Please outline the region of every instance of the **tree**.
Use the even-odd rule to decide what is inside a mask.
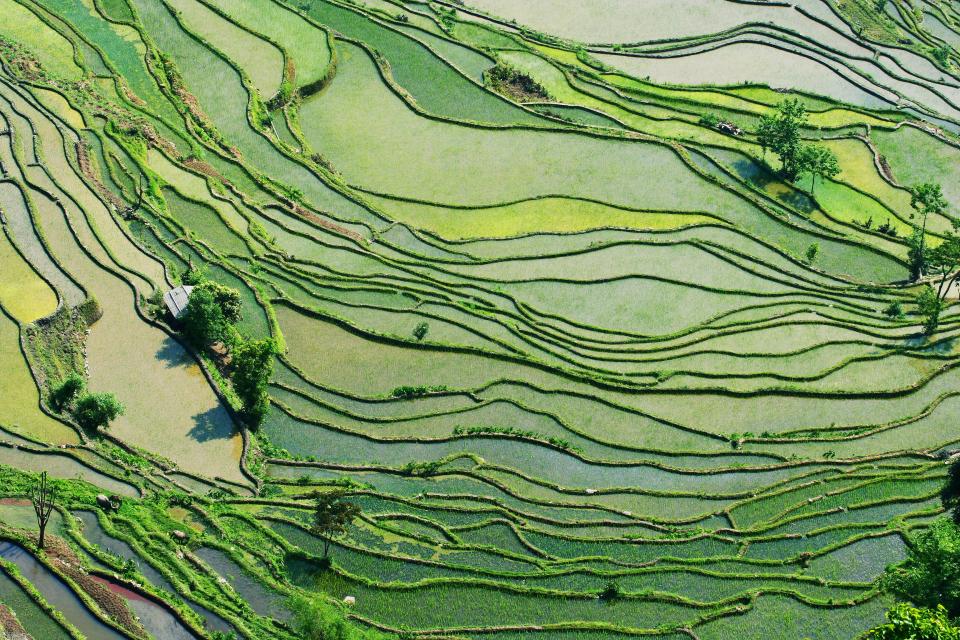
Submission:
[[[916,534],[911,537],[907,558],[900,566],[889,568],[881,580],[881,586],[887,591],[919,607],[934,608],[942,604],[951,618],[956,618],[960,613],[960,529],[950,519],[942,518],[937,520],[927,529]]]
[[[62,412],[84,391],[86,383],[84,378],[75,372],[71,372],[68,376],[55,387],[50,395],[50,403],[54,410],[58,412]]]
[[[923,319],[924,323],[924,334],[929,336],[935,332],[939,322],[939,317],[943,307],[943,303],[931,286],[927,285],[923,289],[918,296],[916,302],[917,306],[917,310]]]
[[[906,604],[899,604],[886,613],[887,623],[871,630],[866,636],[864,640],[960,640],[960,630],[951,624],[946,611],[943,607],[938,605],[935,609],[916,608]]]
[[[953,519],[956,524],[960,524],[960,461],[954,461],[951,465],[949,469],[947,481],[941,492],[941,500],[944,508],[951,512]]]
[[[941,301],[945,299],[951,287],[955,285],[960,277],[960,236],[949,231],[945,237],[942,243],[928,252],[926,261],[929,273],[939,280],[937,291],[937,296]]]
[[[198,286],[190,294],[187,305],[179,319],[182,325],[182,332],[186,339],[200,350],[213,342],[225,341],[230,327],[222,309],[215,300],[213,294],[210,290]]]
[[[764,151],[769,148],[779,157],[781,164],[781,173],[789,180],[795,179],[799,171],[798,162],[800,147],[800,130],[806,120],[807,115],[805,107],[799,99],[787,99],[777,105],[776,113],[771,116],[763,116],[757,130],[758,141]]]
[[[107,428],[110,422],[123,415],[125,409],[122,403],[111,393],[89,393],[84,395],[77,401],[73,415],[82,428],[88,431],[96,431],[99,427]]]
[[[807,172],[811,174],[811,193],[814,193],[816,178],[833,178],[840,173],[840,167],[836,156],[831,150],[822,145],[807,145],[800,148],[797,160],[797,172]]]
[[[807,263],[812,264],[815,260],[819,253],[819,247],[818,243],[813,243],[809,245],[805,253],[805,256]]]
[[[910,278],[915,281],[920,278],[925,267],[927,259],[927,250],[925,244],[925,234],[918,228],[914,228],[911,234],[907,239],[908,251],[908,261],[910,272]]]
[[[769,115],[762,115],[757,128],[757,140],[761,147],[763,160],[765,160],[765,154],[775,138],[775,120],[773,116]]]
[[[239,291],[216,282],[208,281],[201,284],[198,288],[202,290],[208,290],[211,294],[214,300],[220,307],[227,322],[234,324],[238,323],[242,318],[242,302]]]
[[[234,326],[241,318],[242,302],[238,291],[215,282],[207,281],[195,287],[191,292],[187,305],[179,319],[183,327],[183,334],[194,346],[201,349],[215,342],[221,342],[230,346],[236,339],[236,332]]]
[[[267,392],[267,386],[273,371],[274,356],[277,352],[276,344],[271,338],[257,341],[242,341],[232,350],[231,377],[234,389],[242,404],[242,413],[252,428],[256,428],[262,423],[269,407],[269,398]]]
[[[48,482],[47,472],[43,471],[40,476],[38,481],[31,490],[31,501],[35,511],[38,524],[39,533],[38,540],[38,548],[43,550],[45,542],[45,531],[55,505],[57,498],[57,490],[56,486]]]
[[[941,187],[938,183],[929,182],[919,184],[910,188],[911,198],[911,207],[921,214],[922,218],[918,247],[915,257],[918,262],[915,274],[912,274],[915,279],[922,275],[925,266],[926,252],[926,245],[925,241],[927,221],[929,214],[944,214],[948,204],[943,196]],[[911,261],[911,270],[914,271],[913,259]]]
[[[917,310],[924,318],[924,330],[927,335],[931,335],[937,328],[941,312],[946,307],[946,298],[950,291],[960,280],[960,236],[952,232],[947,234],[942,243],[933,249],[927,249],[925,263],[929,272],[934,278],[936,289],[929,285],[925,286],[917,298]]]
[[[329,547],[333,538],[346,532],[347,528],[360,514],[360,510],[357,505],[343,500],[346,494],[343,490],[335,490],[317,494],[312,532],[321,538],[324,544],[324,559],[328,558]]]

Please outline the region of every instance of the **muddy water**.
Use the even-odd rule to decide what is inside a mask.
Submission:
[[[154,586],[165,590],[172,594],[177,593],[172,584],[159,572],[141,558],[125,541],[112,537],[106,533],[100,524],[95,513],[90,511],[78,511],[72,513],[83,522],[83,537],[105,550],[126,560],[132,560],[136,563],[141,574]],[[205,620],[205,626],[210,630],[228,633],[233,629],[227,621],[203,607],[186,599],[186,604]],[[143,618],[137,609],[139,605],[131,604],[135,611]],[[142,623],[149,629],[148,622],[144,618]],[[157,638],[165,638],[168,636],[157,636]]]
[[[157,640],[196,640],[196,636],[186,629],[169,610],[149,599],[129,589],[98,576],[92,578],[125,599],[128,605],[138,617],[139,621],[148,632]]]
[[[102,622],[88,610],[76,595],[63,582],[22,547],[11,542],[0,542],[0,557],[16,564],[25,578],[35,587],[52,606],[60,611],[66,619],[80,630],[87,638],[101,640],[127,640],[124,636]]]

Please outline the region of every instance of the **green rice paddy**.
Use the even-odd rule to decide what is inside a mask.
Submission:
[[[819,0],[792,7],[775,3],[621,2],[467,0],[466,4],[370,0],[0,0],[0,444],[0,543],[32,549],[32,513],[21,498],[32,474],[45,470],[65,488],[52,532],[94,577],[124,596],[145,624],[130,626],[45,555],[29,556],[64,584],[33,588],[0,552],[0,599],[35,640],[84,637],[64,612],[79,612],[120,636],[145,640],[159,610],[172,638],[299,639],[286,598],[306,593],[356,625],[397,637],[511,640],[857,638],[893,603],[876,584],[887,565],[905,558],[909,537],[939,515],[945,456],[958,447],[960,316],[951,297],[934,335],[923,336],[907,265],[909,236],[921,227],[908,187],[940,181],[948,207],[927,219],[925,241],[936,247],[954,227],[960,202],[960,13],[929,2],[924,23],[856,14]],[[158,301],[193,269],[239,293],[239,333],[281,345],[268,387],[270,410],[256,431],[241,418],[226,358],[189,347]],[[799,137],[834,152],[841,172],[812,186],[809,173],[785,182],[756,131],[783,98],[798,98],[810,112]],[[126,412],[98,437],[53,409],[49,389],[70,369],[123,402]],[[322,562],[323,541],[311,528],[314,493],[336,488],[362,509]],[[97,510],[97,493],[122,496],[118,512]],[[498,84],[493,78],[506,64],[525,82]]]

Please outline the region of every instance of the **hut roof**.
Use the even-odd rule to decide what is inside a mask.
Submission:
[[[192,286],[179,286],[165,293],[163,297],[164,302],[168,310],[173,317],[177,318],[182,314],[186,307],[189,299],[190,294],[194,287]]]

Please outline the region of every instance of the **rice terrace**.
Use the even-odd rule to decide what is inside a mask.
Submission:
[[[960,313],[960,2],[953,0],[0,0],[0,640],[960,640]]]

